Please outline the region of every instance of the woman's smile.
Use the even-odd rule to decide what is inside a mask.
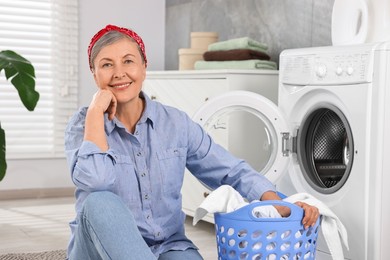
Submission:
[[[133,82],[128,82],[124,83],[119,83],[108,85],[111,87],[117,90],[123,90],[128,88]]]

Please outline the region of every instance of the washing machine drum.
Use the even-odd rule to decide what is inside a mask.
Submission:
[[[298,134],[297,143],[297,153],[304,176],[310,185],[315,189],[323,193],[331,193],[341,188],[345,183],[350,173],[353,160],[353,141],[351,129],[345,116],[338,108],[331,106],[316,109],[309,113],[303,121]]]

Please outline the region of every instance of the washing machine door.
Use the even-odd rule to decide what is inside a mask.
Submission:
[[[255,93],[247,91],[231,91],[207,101],[193,116],[194,121],[202,125],[215,141],[226,148],[234,155],[239,158],[245,159],[254,169],[265,176],[274,183],[282,176],[286,169],[289,159],[286,144],[283,140],[286,133],[290,132],[285,119],[278,108],[277,105],[265,97]]]

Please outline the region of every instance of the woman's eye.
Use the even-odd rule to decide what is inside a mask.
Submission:
[[[128,59],[124,61],[125,64],[129,64],[133,62],[132,60]]]
[[[105,67],[110,67],[112,65],[109,63],[106,63],[102,64],[103,69]]]

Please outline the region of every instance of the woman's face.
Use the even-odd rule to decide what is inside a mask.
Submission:
[[[116,42],[101,49],[94,61],[94,68],[93,72],[95,81],[97,85],[100,89],[108,89],[114,94],[118,102],[118,105],[125,103],[130,102],[139,96],[146,73],[146,68],[136,43],[127,38],[124,38]]]

